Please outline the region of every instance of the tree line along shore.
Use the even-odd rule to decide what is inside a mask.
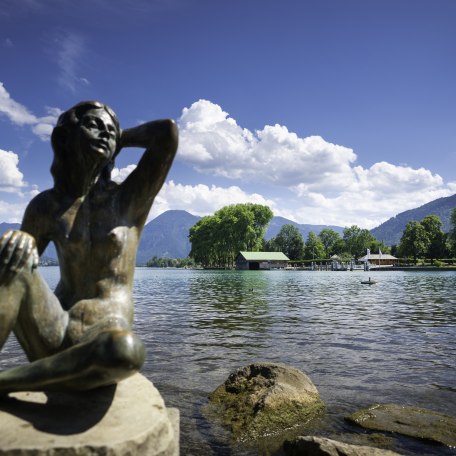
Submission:
[[[236,258],[240,251],[248,251],[283,252],[295,266],[308,266],[312,262],[327,262],[335,255],[343,262],[355,261],[368,252],[390,254],[399,258],[397,267],[424,266],[453,268],[456,264],[456,208],[452,210],[450,230],[446,233],[442,229],[442,220],[436,215],[428,215],[420,221],[413,220],[407,223],[398,245],[389,246],[377,239],[367,230],[354,225],[344,228],[342,235],[330,228],[324,228],[318,233],[311,231],[305,240],[297,228],[290,224],[283,225],[276,236],[268,240],[264,238],[267,227],[273,216],[271,209],[263,205],[249,203],[225,206],[212,215],[201,218],[189,231],[191,249],[188,257],[179,259],[153,257],[145,264],[150,267],[205,268],[234,268]]]

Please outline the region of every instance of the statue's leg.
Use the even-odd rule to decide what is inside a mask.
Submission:
[[[89,329],[79,344],[68,346],[71,342],[66,338],[67,334],[69,314],[61,308],[60,303],[37,271],[22,273],[5,288],[0,289],[0,305],[7,304],[3,316],[2,330],[6,337],[12,327],[28,358],[34,362],[0,372],[0,395],[10,392],[27,390],[32,391],[48,390],[59,391],[74,391],[90,389],[115,383],[137,372],[143,364],[145,355],[144,347],[140,339],[129,330],[129,324],[120,317],[106,317]]]
[[[51,355],[61,350],[68,324],[68,313],[63,310],[59,301],[49,287],[49,286],[36,269],[30,272],[24,272],[18,281],[23,283],[24,290],[20,304],[16,322],[13,329],[17,339],[23,348],[29,359],[31,361]]]
[[[99,334],[89,341],[80,343],[54,355],[0,373],[0,394],[16,391],[78,391],[91,389],[115,383],[137,372],[144,362],[144,347],[139,338],[129,331],[113,330]]]
[[[1,285],[0,288],[0,351],[16,323],[22,298],[24,294],[24,286],[20,283],[16,282],[8,285]]]
[[[42,277],[37,269],[29,271],[22,271],[6,284],[0,285],[0,350],[12,330],[14,331],[17,338],[30,360],[36,359],[56,352],[60,347],[64,338],[68,321],[68,314],[62,308],[58,300]]]

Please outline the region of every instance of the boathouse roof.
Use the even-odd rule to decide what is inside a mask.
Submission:
[[[247,261],[289,261],[289,258],[282,252],[253,252],[241,251],[239,254]]]
[[[372,254],[371,252],[371,254],[363,256],[364,257],[359,258],[359,261],[378,260],[397,260],[399,259],[390,254],[383,253],[381,254]]]

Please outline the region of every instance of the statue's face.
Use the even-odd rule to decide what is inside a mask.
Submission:
[[[116,150],[117,130],[110,115],[103,109],[92,109],[85,113],[80,122],[80,127],[78,130],[78,139],[77,143],[80,148],[81,153],[88,154],[92,153],[108,161],[112,159]]]

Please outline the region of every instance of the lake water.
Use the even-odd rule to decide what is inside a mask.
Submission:
[[[307,373],[317,387],[327,406],[327,415],[307,432],[315,434],[333,436],[365,432],[344,422],[343,417],[362,407],[378,403],[396,403],[428,408],[456,416],[456,272],[369,272],[370,276],[379,282],[373,286],[361,285],[369,273],[357,272],[264,271],[208,271],[137,268],[134,292],[136,306],[135,327],[147,346],[147,358],[143,372],[160,390],[168,406],[179,408],[181,413],[181,455],[255,455],[264,450],[230,443],[228,433],[206,419],[202,409],[207,402],[207,397],[232,371],[253,361],[267,361],[287,363]],[[404,454],[455,454],[456,450],[404,438],[394,439],[392,448]],[[0,369],[25,360],[14,339],[10,338],[0,358]],[[58,281],[58,268],[41,268],[51,287]]]

